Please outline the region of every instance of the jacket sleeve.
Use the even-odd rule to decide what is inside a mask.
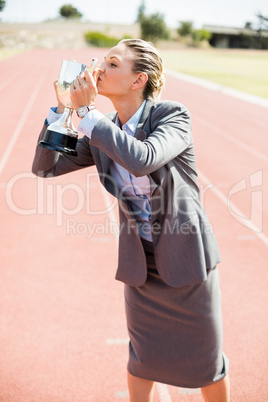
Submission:
[[[128,135],[106,118],[101,119],[92,131],[91,144],[97,147],[108,155],[113,160],[122,166],[136,176],[140,176],[147,175],[162,167],[180,154],[188,147],[192,140],[191,133],[191,121],[189,113],[185,106],[176,102],[163,102],[153,105],[149,116],[151,123],[150,133],[145,141],[141,141],[134,137]]]
[[[36,175],[42,177],[48,177],[61,175],[87,167],[95,164],[91,152],[89,144],[89,139],[85,136],[78,140],[77,144],[76,149],[78,156],[63,155],[58,152],[54,151],[38,146],[39,141],[43,139],[45,132],[47,128],[46,123],[43,127],[39,136],[35,152],[35,154],[32,166],[32,172]]]

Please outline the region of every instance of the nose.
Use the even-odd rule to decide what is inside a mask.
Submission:
[[[103,61],[98,68],[101,73],[104,73],[105,71],[105,64]]]

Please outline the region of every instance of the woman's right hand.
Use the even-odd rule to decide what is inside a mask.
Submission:
[[[62,103],[59,98],[58,92],[57,81],[53,81],[55,82],[53,83],[55,91],[58,104],[57,108],[56,113],[61,114],[64,112],[65,107]]]

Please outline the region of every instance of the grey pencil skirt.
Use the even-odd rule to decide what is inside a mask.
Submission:
[[[221,300],[219,281],[218,268],[208,271],[208,280],[200,284],[174,288],[170,287],[161,280],[155,266],[153,247],[150,242],[143,241],[147,261],[148,275],[146,283],[140,287],[125,285],[125,303],[127,323],[130,338],[128,370],[130,374],[145,379],[180,387],[197,388],[210,385],[220,380],[227,374],[229,363],[222,350],[222,337]]]

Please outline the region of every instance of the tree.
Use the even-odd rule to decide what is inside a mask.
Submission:
[[[69,18],[81,18],[82,16],[82,14],[74,7],[70,4],[65,4],[67,5],[63,5],[60,9],[59,12],[61,16],[68,19]]]
[[[259,29],[262,30],[268,30],[268,17],[265,16],[260,13],[259,13],[255,16],[257,16],[259,24],[257,25],[259,25]]]
[[[246,22],[244,27],[246,28],[244,29],[252,29],[252,22],[248,21]]]
[[[268,45],[268,42],[267,37],[264,37],[263,32],[267,32],[268,30],[268,17],[265,16],[260,13],[259,13],[256,15],[258,19],[257,38],[258,47],[261,49],[267,49]]]
[[[205,41],[209,42],[210,38],[211,40],[212,35],[211,33],[204,29],[198,29],[200,30],[193,29],[190,35],[196,45],[197,44],[200,42]]]
[[[163,17],[162,14],[156,13],[150,16],[146,17],[144,14],[140,22],[141,34],[142,39],[156,43],[159,39],[163,39],[168,40],[170,37],[170,33],[166,25]]]
[[[204,29],[194,29],[193,24],[192,22],[188,21],[182,21],[181,20],[180,25],[177,29],[177,33],[182,37],[186,37],[191,38],[193,46],[197,46],[201,43],[199,42],[205,41],[209,42],[211,38],[212,34],[206,30]]]
[[[3,10],[5,6],[5,0],[0,0],[0,12],[3,11]]]
[[[145,15],[145,1],[143,0],[142,1],[138,9],[137,17],[136,22],[141,23],[142,20]]]
[[[189,21],[182,21],[181,20],[180,25],[177,29],[177,33],[181,36],[190,36],[192,34],[193,30],[193,23]]]

